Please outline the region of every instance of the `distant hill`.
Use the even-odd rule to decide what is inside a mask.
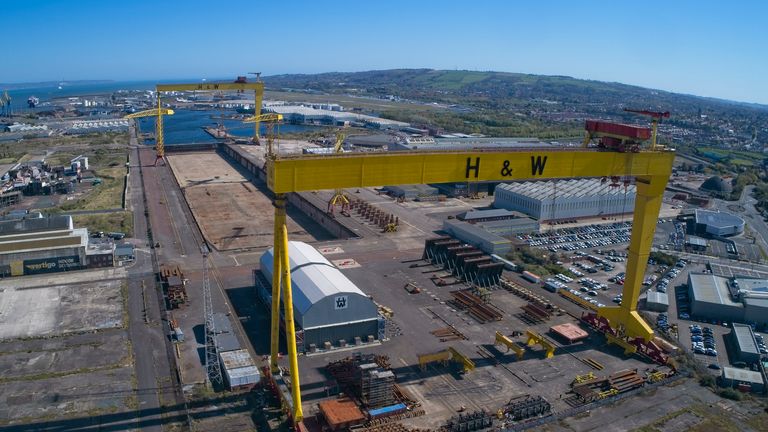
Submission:
[[[647,120],[621,111],[624,107],[669,111],[673,114],[668,124],[699,131],[694,136],[705,138],[712,144],[718,144],[720,132],[733,135],[740,141],[751,141],[756,129],[758,139],[768,143],[768,105],[751,104],[675,93],[623,84],[577,79],[565,76],[547,76],[515,73],[419,69],[395,69],[349,73],[336,72],[307,75],[279,75],[263,77],[269,89],[310,90],[331,93],[357,94],[378,97],[392,96],[424,102],[435,102],[465,106],[481,112],[485,117],[498,115],[500,120],[510,114],[546,125],[567,123],[571,119],[580,121],[585,117],[600,117],[642,123]]]
[[[579,79],[566,76],[552,76],[499,72],[462,71],[422,69],[393,69],[350,73],[336,72],[307,75],[300,74],[267,76],[264,80],[268,87],[310,89],[331,92],[353,88],[366,88],[370,93],[413,97],[427,97],[447,102],[457,99],[469,99],[475,102],[484,102],[491,106],[502,106],[534,99],[581,104],[615,103],[619,99],[636,104],[641,107],[655,107],[678,111],[701,107],[729,109],[736,107],[768,111],[768,106],[681,94],[623,84]]]

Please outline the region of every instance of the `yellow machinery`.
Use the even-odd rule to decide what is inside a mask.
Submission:
[[[532,346],[537,344],[542,346],[546,351],[545,358],[549,359],[554,356],[555,346],[541,335],[540,334],[530,330],[526,330],[527,342],[527,346]]]
[[[597,306],[565,289],[558,290],[558,294],[576,304],[586,309],[597,310]]]
[[[513,181],[517,180],[623,176],[635,178],[637,188],[633,228],[629,249],[622,305],[601,307],[590,323],[603,332],[608,332],[620,339],[638,344],[649,343],[653,337],[653,331],[637,312],[636,308],[664,191],[670,175],[675,154],[667,150],[624,152],[608,149],[582,148],[550,149],[489,150],[467,150],[444,152],[424,151],[373,153],[352,153],[328,155],[269,155],[266,162],[268,187],[275,195],[275,257],[274,274],[289,278],[285,221],[285,194],[292,192],[368,187],[403,184],[453,183],[472,181]],[[279,287],[284,286],[289,294],[291,285],[277,275],[272,287],[272,370],[277,370],[277,338],[279,334]],[[288,347],[292,376],[293,420],[299,422],[302,417],[295,338],[288,337]],[[292,303],[288,297],[284,301],[287,334],[293,336]]]
[[[647,377],[647,380],[652,383],[658,382],[666,378],[667,378],[667,374],[663,372],[659,371],[649,373]]]
[[[598,397],[600,399],[604,399],[618,394],[620,392],[615,388],[611,388],[608,390],[599,392]]]
[[[261,114],[250,117],[243,120],[244,123],[255,123],[264,122],[267,126],[267,132],[266,136],[267,140],[267,154],[274,154],[278,152],[273,147],[275,138],[278,136],[279,132],[275,134],[275,126],[280,124],[283,119],[283,115],[274,113],[264,113],[266,114]],[[254,144],[259,141],[254,140]]]
[[[444,366],[449,360],[461,364],[465,373],[475,369],[475,363],[468,357],[461,353],[453,347],[450,347],[444,350],[434,353],[418,355],[418,361],[422,370],[426,369],[427,364],[435,362],[441,362]]]
[[[336,189],[328,205],[328,214],[332,216],[334,215],[334,208],[338,205],[342,207],[340,212],[342,215],[349,216],[349,208],[350,204],[349,200],[344,193],[343,189]],[[336,133],[336,141],[334,147],[334,154],[338,154],[343,153],[343,143],[346,135],[340,131]]]
[[[155,139],[156,143],[156,159],[153,165],[157,165],[158,160],[163,160],[164,156],[163,115],[173,115],[174,113],[173,109],[162,108],[159,96],[157,101],[158,105],[157,108],[155,108],[130,114],[124,117],[126,119],[135,119],[145,117],[156,117],[156,135]]]
[[[576,384],[580,384],[589,381],[596,379],[594,373],[590,371],[586,374],[582,375],[576,375],[573,382],[572,381],[572,385]]]
[[[497,331],[495,334],[495,345],[503,345],[507,347],[507,353],[511,350],[515,352],[517,356],[518,361],[522,359],[526,350],[513,341],[508,337]]]

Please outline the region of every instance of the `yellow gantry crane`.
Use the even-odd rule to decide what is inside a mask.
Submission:
[[[268,188],[275,194],[274,259],[272,288],[271,371],[278,374],[279,307],[281,290],[285,297],[283,303],[291,379],[292,417],[296,423],[303,419],[301,401],[291,287],[285,207],[285,193],[318,190],[334,190],[400,184],[454,183],[472,181],[505,181],[597,177],[635,177],[637,187],[632,234],[630,242],[622,305],[600,307],[596,313],[585,320],[606,334],[607,340],[657,358],[661,355],[653,342],[653,331],[637,312],[637,305],[664,191],[671,173],[675,152],[662,148],[626,152],[623,148],[536,149],[478,151],[474,150],[442,152],[418,151],[359,154],[307,155],[268,155],[266,163]]]
[[[276,152],[276,150],[273,146],[273,142],[278,135],[274,133],[274,128],[282,122],[283,118],[283,114],[271,113],[265,113],[246,118],[242,121],[245,123],[257,123],[264,122],[267,128],[267,132],[266,136],[267,140],[267,154],[272,154]],[[259,143],[259,140],[254,140],[255,145]]]
[[[157,116],[156,129],[157,154],[155,165],[157,165],[157,161],[163,160],[164,154],[163,115],[172,115],[174,110],[162,108],[161,101],[161,93],[166,92],[193,91],[219,91],[234,90],[240,93],[250,90],[254,90],[254,113],[260,113],[263,100],[264,84],[257,75],[257,82],[247,82],[246,77],[238,77],[234,82],[215,82],[195,84],[156,84],[157,108],[136,113],[125,116],[126,119],[133,119],[141,117]],[[258,144],[259,140],[260,116],[257,115],[252,117],[254,125],[254,134],[253,141]]]
[[[350,204],[349,200],[344,193],[343,189],[336,189],[328,205],[328,214],[333,217],[334,213],[334,208],[338,205],[342,207],[340,212],[342,215],[349,216],[349,208]],[[343,143],[346,136],[344,132],[338,131],[336,134],[336,139],[333,151],[334,154],[338,154],[343,153]]]
[[[246,90],[254,90],[254,114],[258,115],[261,111],[264,89],[264,84],[257,75],[256,82],[247,82],[246,78],[241,76],[232,82],[210,82],[195,84],[160,84],[156,85],[156,90],[159,98],[159,93],[166,92],[193,91],[230,91],[234,90],[243,94]],[[260,120],[254,120],[254,133],[253,137],[254,143],[258,143],[259,137]]]
[[[164,160],[164,153],[163,118],[164,115],[174,115],[174,110],[167,108],[162,108],[160,98],[158,93],[157,104],[157,108],[155,108],[130,114],[124,117],[126,119],[135,119],[145,117],[156,117],[156,158],[154,164],[156,166],[158,161]]]

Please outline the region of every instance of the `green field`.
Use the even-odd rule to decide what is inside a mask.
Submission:
[[[89,158],[89,164],[94,176],[102,180],[101,184],[93,185],[92,190],[78,200],[66,202],[60,206],[61,211],[84,210],[96,210],[121,208],[123,204],[123,194],[127,169],[125,165],[127,158],[127,150],[113,150],[97,149]]]
[[[697,155],[719,162],[727,162],[734,165],[749,167],[762,164],[762,161],[767,157],[763,154],[758,152],[754,152],[724,149],[712,147],[704,147],[696,149]]]
[[[128,211],[89,215],[74,215],[73,220],[75,227],[87,227],[90,233],[99,231],[106,232],[121,232],[126,234],[126,236],[132,236],[133,232],[133,213]]]

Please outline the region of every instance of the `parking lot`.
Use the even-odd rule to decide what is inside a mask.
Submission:
[[[561,250],[566,251],[573,251],[581,249],[604,247],[628,242],[632,227],[632,222],[616,222],[607,224],[589,225],[578,227],[565,228],[539,233],[518,235],[517,239],[523,241],[530,246],[549,250],[553,252]]]

